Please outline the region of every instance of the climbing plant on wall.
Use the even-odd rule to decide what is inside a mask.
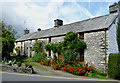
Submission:
[[[43,42],[41,41],[36,41],[32,48],[29,50],[33,51],[37,52],[36,53],[45,51],[43,50],[44,48]]]
[[[71,55],[76,53],[77,52],[78,53],[82,50],[86,48],[86,43],[83,41],[79,39],[81,38],[79,38],[77,33],[71,31],[67,33],[64,38],[64,41],[57,43],[52,43],[45,45],[45,49],[48,50],[52,50],[54,54],[55,53],[58,52],[63,55],[64,61],[67,55],[68,57],[73,56]],[[68,59],[71,60],[73,59]],[[67,51],[68,53],[66,53]],[[74,51],[75,53],[73,53]],[[69,49],[69,52],[68,51]]]

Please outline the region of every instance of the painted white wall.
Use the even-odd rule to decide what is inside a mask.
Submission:
[[[113,53],[118,53],[118,47],[116,37],[116,32],[117,28],[118,18],[116,18],[115,22],[111,25],[108,31],[108,38],[109,36],[108,41],[108,54]]]

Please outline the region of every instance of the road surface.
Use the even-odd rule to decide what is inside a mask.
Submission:
[[[39,75],[33,74],[29,74],[15,73],[1,72],[0,73],[1,75],[2,73],[2,81],[79,81],[79,83],[120,83],[120,82],[119,82],[115,80],[100,79],[96,79],[84,78],[78,77],[80,78],[76,77],[77,78],[73,77],[65,77],[51,76]]]

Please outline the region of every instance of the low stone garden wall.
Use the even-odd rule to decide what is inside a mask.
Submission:
[[[33,68],[23,68],[10,66],[6,65],[2,65],[1,67],[0,65],[0,69],[2,69],[2,71],[8,72],[12,72],[25,73],[33,74],[34,72]]]

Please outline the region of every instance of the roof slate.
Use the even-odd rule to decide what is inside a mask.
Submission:
[[[24,35],[15,41],[23,41],[33,39],[46,38],[56,36],[64,35],[68,32],[70,31],[79,32],[84,32],[89,31],[102,29],[107,28],[109,28],[112,23],[113,23],[116,18],[117,18],[118,14],[110,14],[102,16],[101,16],[85,20],[76,22],[70,24],[62,25],[64,26],[54,27],[49,29],[43,30],[36,32],[31,33]]]

